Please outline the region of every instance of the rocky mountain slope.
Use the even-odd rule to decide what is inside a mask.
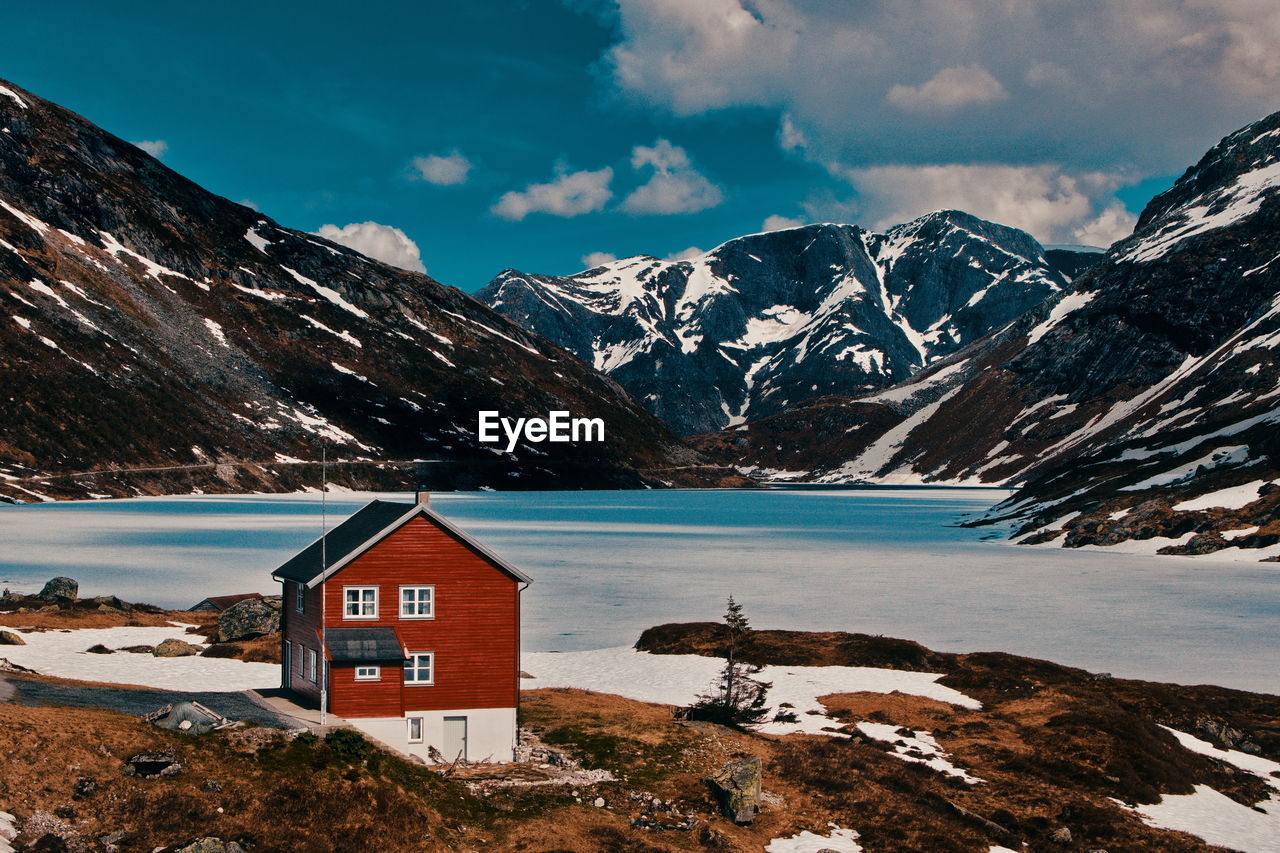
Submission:
[[[333,460],[447,460],[452,468],[339,465],[334,476],[351,483],[394,483],[420,476],[444,486],[638,486],[636,469],[687,465],[692,455],[615,384],[471,298],[424,276],[390,267],[321,238],[282,227],[263,215],[205,191],[129,144],[10,83],[0,83],[0,399],[6,400],[0,431],[0,494],[13,499],[145,491],[298,487],[319,477],[296,463],[320,458],[322,442]],[[606,420],[604,444],[523,444],[511,455],[476,444],[477,410],[532,417],[558,408]],[[132,475],[67,476],[102,469],[132,469]]]
[[[1039,539],[1077,545],[1169,536],[1169,549],[1199,553],[1228,547],[1275,549],[1280,540],[1280,496],[1274,483],[1280,476],[1280,370],[1274,354],[1280,343],[1280,117],[1280,112],[1226,137],[1145,209],[1132,236],[1117,244],[1068,291],[898,388],[856,399],[830,398],[737,429],[698,438],[697,446],[755,470],[782,469],[803,480],[1012,484],[1022,488],[991,517],[1013,521]]]
[[[505,270],[476,295],[499,312],[574,353],[618,381],[648,409],[683,434],[700,432],[776,413],[802,401],[831,394],[851,394],[891,386],[912,376],[925,366],[998,329],[1067,286],[1068,279],[1030,235],[956,211],[941,211],[876,234],[851,225],[822,224],[741,237],[691,260],[667,261],[645,256],[621,259],[572,276],[554,277]],[[1058,261],[1074,271],[1089,262],[1088,253],[1062,251]]]

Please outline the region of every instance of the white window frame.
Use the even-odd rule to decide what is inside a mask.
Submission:
[[[381,680],[381,670],[379,666],[371,665],[355,666],[354,681],[364,681],[369,682]]]
[[[307,679],[314,684],[318,683],[318,658],[316,650],[310,649],[306,649],[307,661]]]
[[[406,728],[407,742],[412,744],[417,743],[423,743],[425,739],[425,718],[418,716],[406,718]],[[415,725],[417,729],[416,737],[414,733]]]
[[[296,583],[295,604],[295,610],[299,613],[305,613],[305,607],[306,587],[304,583]]]
[[[435,585],[414,585],[400,585],[399,590],[399,618],[403,620],[435,619]],[[420,613],[406,614],[405,609],[408,603],[417,610],[422,601],[417,597],[422,590],[429,590],[429,609],[427,613]],[[413,592],[416,599],[412,602],[406,602],[406,592]]]
[[[305,677],[305,649],[302,643],[295,643],[297,663],[297,674],[300,679]]]
[[[429,686],[434,685],[435,668],[434,651],[418,651],[409,653],[404,668],[404,686]],[[417,659],[424,656],[428,659],[427,668],[430,677],[429,680],[411,680],[408,674],[412,671],[416,675],[417,671],[423,667],[418,666]]]
[[[352,585],[343,587],[343,613],[342,620],[347,621],[370,621],[379,619],[379,587],[375,585]],[[360,593],[355,605],[357,609],[356,615],[350,614],[350,608],[353,603],[348,600],[348,593],[353,591]],[[363,593],[372,590],[372,614],[365,614],[364,611],[369,602],[365,600]]]

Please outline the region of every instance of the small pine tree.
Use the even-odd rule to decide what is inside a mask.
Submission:
[[[762,667],[744,662],[741,658],[748,648],[751,637],[751,629],[742,607],[731,595],[728,599],[724,622],[727,630],[726,663],[707,693],[699,695],[697,700],[688,710],[688,718],[707,720],[736,727],[749,726],[762,722],[768,714],[765,704],[770,683],[752,677],[761,671]]]

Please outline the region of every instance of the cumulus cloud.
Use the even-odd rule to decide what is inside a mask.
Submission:
[[[1113,168],[1129,164],[1145,171],[1179,172],[1219,136],[1273,110],[1280,81],[1280,5],[1270,0],[1094,0],[1079,4],[1055,0],[928,2],[921,0],[867,0],[838,4],[827,0],[616,0],[617,41],[603,56],[602,68],[622,94],[680,116],[743,106],[777,111],[781,144],[822,162],[834,159],[858,163],[1061,162],[1073,168]]]
[[[767,217],[760,228],[764,232],[769,232],[799,227],[806,224],[802,219],[787,217],[775,214]]]
[[[611,253],[600,251],[595,251],[582,256],[581,261],[587,269],[594,268],[613,261],[617,260],[617,256]]]
[[[531,213],[541,212],[563,217],[572,217],[600,210],[612,196],[610,185],[613,175],[612,168],[606,167],[595,171],[562,172],[553,180],[546,183],[529,185],[522,191],[510,191],[501,196],[492,208],[494,214],[507,220],[520,221]]]
[[[419,247],[400,229],[370,221],[359,223],[352,223],[341,227],[331,224],[322,225],[316,233],[320,236],[353,249],[369,257],[403,269],[425,273],[426,269],[421,260]]]
[[[466,184],[472,165],[468,158],[455,148],[446,154],[437,154],[415,157],[412,162],[412,166],[418,177],[434,185],[453,186]]]
[[[902,109],[913,112],[950,112],[966,106],[991,102],[1006,99],[1009,95],[1000,82],[978,64],[944,68],[920,86],[894,85],[889,89],[886,97],[889,102]]]
[[[1018,166],[977,164],[918,165],[900,165],[847,168],[841,174],[857,193],[856,205],[861,219],[874,228],[884,228],[939,209],[960,209],[982,218],[1024,229],[1044,243],[1083,243],[1106,246],[1130,232],[1136,219],[1110,197],[1126,180],[1121,174],[1096,171],[1072,171],[1057,165]],[[820,215],[822,210],[810,209],[811,214]]]
[[[672,262],[678,261],[691,260],[700,257],[705,254],[705,251],[695,246],[691,246],[683,250],[670,254],[663,259]]]
[[[804,149],[808,144],[807,138],[803,131],[797,126],[789,114],[782,114],[779,130],[779,145],[783,150],[790,151]]]
[[[630,193],[622,203],[622,209],[634,214],[673,214],[697,212],[717,205],[724,199],[721,190],[693,167],[686,151],[665,139],[659,139],[651,146],[634,146],[630,163],[635,170],[653,169],[653,173],[648,181]]]
[[[156,159],[162,159],[167,152],[168,148],[168,143],[164,140],[145,140],[132,143],[137,147]]]

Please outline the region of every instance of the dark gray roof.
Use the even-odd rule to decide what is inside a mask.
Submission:
[[[532,579],[449,521],[426,506],[410,503],[374,500],[288,561],[272,573],[274,579],[314,585],[331,569],[339,569],[373,543],[378,535],[400,520],[409,518],[411,513],[419,513],[478,555],[517,581],[528,584]],[[324,545],[324,566],[321,565],[322,541]]]
[[[273,577],[306,584],[321,574],[324,570],[338,563],[373,537],[410,511],[414,505],[408,503],[374,500],[323,536],[325,565],[321,565],[321,540],[318,539],[288,561],[273,573]]]
[[[404,659],[404,650],[393,627],[353,627],[351,628],[331,628],[326,631],[326,639],[333,663],[353,663],[399,661]]]

